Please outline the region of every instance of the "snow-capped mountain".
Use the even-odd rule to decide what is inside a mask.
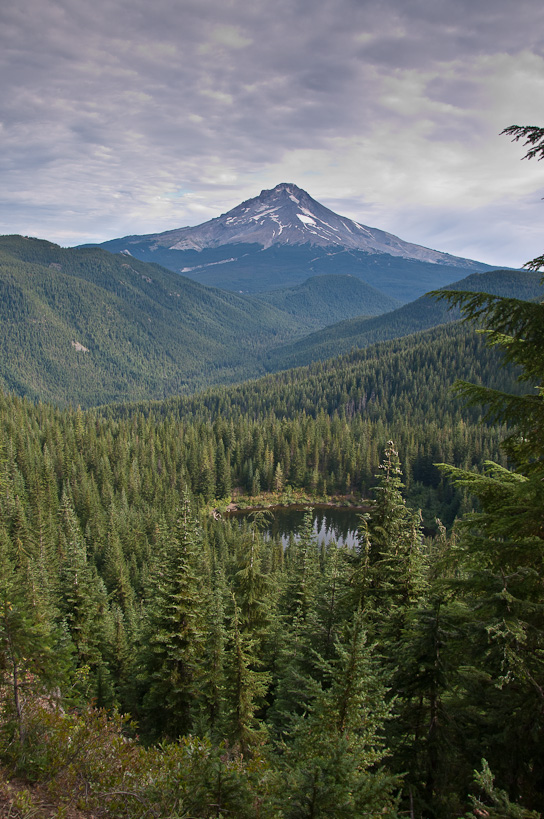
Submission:
[[[157,263],[206,285],[243,293],[260,293],[298,285],[311,277],[326,274],[345,274],[357,277],[388,296],[404,303],[471,273],[489,270],[487,265],[410,243],[384,231],[364,225],[335,213],[312,198],[308,193],[291,183],[282,183],[270,190],[264,190],[256,197],[243,202],[226,213],[195,227],[185,227],[161,233],[127,236],[102,243],[101,247],[110,252],[128,254],[145,261]]]
[[[315,200],[305,191],[291,183],[280,183],[273,189],[261,191],[260,195],[244,202],[222,215],[195,227],[187,227],[139,238],[148,240],[150,249],[154,246],[182,251],[193,250],[197,251],[231,244],[256,243],[266,249],[274,245],[311,245],[325,248],[338,247],[372,253],[385,253],[393,256],[441,264],[466,266],[466,260],[404,241],[393,235],[378,229],[369,227],[335,213]]]

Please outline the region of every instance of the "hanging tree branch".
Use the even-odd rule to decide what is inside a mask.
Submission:
[[[523,147],[530,146],[526,153],[522,159],[530,159],[537,158],[539,161],[544,158],[544,128],[535,126],[521,126],[513,125],[504,129],[501,134],[506,134],[512,137],[512,141],[517,142],[523,140]],[[537,271],[544,266],[544,253],[526,263],[522,267],[532,271]]]
[[[531,159],[536,157],[539,160],[544,158],[544,128],[535,126],[521,126],[513,125],[504,129],[501,134],[506,134],[512,137],[512,141],[517,142],[523,140],[523,147],[531,146],[523,158],[524,159]]]

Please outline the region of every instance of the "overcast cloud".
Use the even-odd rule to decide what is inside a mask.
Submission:
[[[518,265],[544,251],[544,163],[520,161],[524,149],[498,133],[510,124],[544,125],[544,3],[536,0],[213,0],[16,0],[0,10],[0,62],[3,82],[0,103],[0,233],[23,233],[69,245],[198,224],[281,182],[294,182],[336,212],[426,246],[495,264]]]

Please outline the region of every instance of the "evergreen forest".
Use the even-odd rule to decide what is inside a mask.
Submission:
[[[16,775],[38,784],[61,806],[112,817],[271,817],[450,816],[537,817],[543,808],[542,711],[542,394],[532,386],[542,378],[542,304],[452,290],[448,297],[489,330],[483,337],[456,325],[398,342],[382,360],[379,348],[355,352],[334,362],[165,403],[67,411],[3,393],[1,399],[0,636],[4,718],[0,738],[3,764]],[[254,512],[242,526],[209,512],[242,484],[249,498],[268,487],[281,494],[305,491],[309,503],[331,487],[372,498],[361,517],[358,548],[317,548],[310,519],[287,547],[262,537],[263,512]],[[447,398],[438,374],[453,351],[482,377],[479,385],[459,387],[476,405],[470,410]],[[421,515],[405,496],[431,498],[445,513],[455,494],[463,517],[452,529],[438,519],[432,537],[423,535]],[[31,815],[31,797],[23,789],[11,815]],[[497,368],[497,346],[505,351],[510,368]],[[421,384],[417,402],[408,398],[416,380]]]

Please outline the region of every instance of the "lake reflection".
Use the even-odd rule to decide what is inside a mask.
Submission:
[[[313,517],[313,530],[319,545],[335,542],[339,546],[345,545],[351,548],[358,546],[357,530],[359,525],[361,512],[345,507],[336,508],[314,508],[312,513]],[[273,520],[269,521],[263,530],[265,537],[279,538],[285,547],[288,543],[290,538],[297,537],[303,522],[305,510],[291,507],[277,507],[271,511],[274,515]],[[244,519],[248,517],[248,513],[240,511],[231,516],[237,518]]]

